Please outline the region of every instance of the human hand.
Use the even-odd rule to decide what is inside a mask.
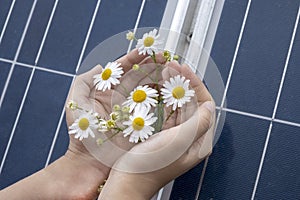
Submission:
[[[111,112],[111,109],[115,102],[112,101],[127,98],[122,88],[126,87],[129,91],[141,82],[146,81],[147,77],[145,76],[133,77],[132,73],[126,77],[126,73],[132,68],[132,65],[137,64],[141,65],[153,62],[151,58],[142,55],[138,55],[138,51],[135,50],[116,61],[121,64],[121,66],[125,73],[123,76],[122,87],[115,86],[111,90],[107,90],[104,92],[96,90],[93,81],[94,80],[93,76],[102,72],[102,66],[96,66],[91,70],[77,77],[76,78],[69,93],[67,102],[71,100],[75,101],[80,107],[86,110],[92,109],[102,117],[108,117]],[[111,167],[106,163],[104,163],[95,158],[95,156],[90,153],[82,142],[74,138],[74,135],[70,135],[70,143],[67,151],[64,157],[74,164],[70,165],[70,174],[72,174],[72,170],[75,177],[80,173],[81,180],[72,184],[75,189],[73,190],[79,193],[85,192],[84,196],[88,199],[96,198],[97,193],[97,188],[108,176]],[[113,137],[112,141],[120,147],[126,150],[130,149],[134,145],[128,142],[128,138],[124,139],[123,135]],[[78,116],[79,113],[66,109],[66,116],[68,127],[72,124]],[[161,55],[157,55],[157,62],[166,62]],[[150,75],[154,71],[149,68],[147,69]],[[115,161],[112,157],[111,160]]]
[[[107,182],[98,199],[149,199],[163,186],[173,179],[187,171],[200,162],[211,153],[214,135],[215,113],[215,109],[213,99],[202,82],[198,78],[189,68],[187,65],[180,66],[177,62],[170,62],[162,73],[164,81],[177,74],[180,74],[190,80],[191,87],[195,90],[196,96],[196,104],[190,103],[178,112],[173,114],[169,121],[165,125],[164,130],[152,136],[147,142],[141,143],[133,147],[128,153],[123,156],[116,162],[111,171]]]
[[[66,200],[73,199],[95,199],[99,193],[97,191],[100,184],[102,184],[107,177],[110,169],[110,167],[105,165],[94,157],[85,147],[82,142],[76,139],[71,134],[69,147],[66,154],[45,168],[30,176],[25,178],[10,186],[0,191],[0,199],[30,199],[37,200],[41,199],[45,200],[56,199]],[[98,66],[84,74],[77,77],[69,93],[68,100],[75,100],[83,109],[88,109],[92,108],[103,116],[108,114],[111,110],[106,110],[110,105],[112,96],[111,92],[102,93],[95,90],[93,83],[93,75],[101,73],[102,68]],[[139,63],[141,64],[150,62],[149,58],[138,55],[137,49],[116,61],[122,64],[122,68],[126,72],[130,70],[133,64]],[[67,110],[66,113],[68,127],[76,120],[77,114]],[[137,77],[136,80],[144,81],[144,77]]]

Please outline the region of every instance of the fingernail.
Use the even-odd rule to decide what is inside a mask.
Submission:
[[[180,63],[176,60],[172,60],[172,62],[176,63],[174,64],[178,64]]]
[[[211,101],[206,101],[205,104],[204,102],[202,106],[206,107],[211,113],[214,113],[215,111],[215,106],[213,102]]]

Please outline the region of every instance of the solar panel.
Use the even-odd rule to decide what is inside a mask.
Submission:
[[[220,71],[226,86],[224,94],[228,104],[224,109],[227,113],[225,125],[220,138],[211,156],[187,173],[178,178],[174,183],[170,199],[297,199],[300,193],[299,180],[300,163],[299,156],[300,152],[298,135],[300,128],[299,108],[300,93],[298,82],[300,74],[299,65],[300,35],[299,26],[300,0],[274,0],[270,1],[248,0],[233,0],[225,2],[211,54]],[[70,86],[81,62],[96,45],[107,38],[124,30],[145,27],[159,26],[167,1],[153,0],[132,0],[128,1],[106,0],[93,0],[88,2],[77,0],[26,1],[8,0],[0,0],[0,7],[0,139],[0,185],[1,189],[46,166],[62,155],[67,148],[68,142],[67,126],[64,117],[64,102]]]

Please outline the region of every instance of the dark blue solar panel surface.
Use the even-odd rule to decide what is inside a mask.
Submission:
[[[284,3],[280,0],[274,0],[272,1],[253,1],[250,10],[242,41],[241,40],[240,50],[235,65],[235,69],[232,76],[232,81],[227,95],[228,107],[239,110],[267,116],[272,116],[274,106],[286,58],[295,20],[297,14],[299,2],[295,1],[289,1],[289,3]]]
[[[55,132],[59,117],[64,105],[64,100],[71,82],[71,77],[67,78],[63,76],[41,71],[37,71],[32,81],[19,122],[13,138],[10,150],[6,159],[6,163],[0,176],[1,180],[9,184],[10,184],[16,181],[21,177],[27,176],[42,168],[45,164],[51,144],[49,141],[51,141]]]
[[[235,114],[228,113],[226,122],[220,140],[216,146],[214,151],[209,160],[208,167],[206,172],[202,190],[200,195],[200,199],[250,199],[258,168],[262,151],[264,144],[264,140],[267,134],[269,122],[243,116],[239,116]]]
[[[51,1],[38,1],[30,23],[29,29],[28,30],[18,58],[18,61],[23,62],[29,64],[34,64],[36,58],[39,50],[44,33],[47,26],[48,21],[50,17],[52,9],[54,5],[54,0],[49,0]]]
[[[227,95],[228,108],[235,110],[239,113],[227,113],[224,129],[218,143],[208,161],[199,199],[251,199],[270,123],[269,120],[246,116],[239,111],[270,117],[272,116],[300,2],[299,0],[252,0],[237,55]],[[134,28],[142,1],[134,0],[119,1],[115,0],[102,0],[84,51],[83,46],[98,0],[87,1],[75,0],[59,0],[37,66],[44,68],[74,74],[81,52],[85,56],[100,42],[117,33]],[[5,187],[30,174],[44,167],[46,162],[68,90],[73,77],[36,69],[17,124],[0,178],[0,189]],[[273,125],[267,150],[256,192],[255,199],[299,199],[300,190],[299,161],[300,148],[299,143],[300,128],[292,124],[288,125],[281,122]],[[27,64],[34,65],[55,1],[38,1],[34,11],[17,60],[19,64],[15,65],[0,112],[0,159],[2,160],[28,81],[33,69],[22,65]],[[249,0],[226,0],[211,54],[219,69],[226,84]],[[16,1],[0,45],[0,91],[2,92],[16,53],[34,0]],[[299,85],[300,69],[300,25],[298,27],[277,111],[275,118],[289,122],[300,123],[300,89]],[[194,200],[203,167],[203,162],[176,180],[170,199],[177,200]],[[167,0],[146,0],[138,27],[159,26]],[[63,119],[53,151],[50,157],[50,163],[63,155],[68,145],[67,125]],[[3,29],[12,0],[0,0],[0,30]]]
[[[300,89],[299,85],[300,69],[300,35],[300,26],[298,26],[297,34],[295,38],[295,45],[290,60],[288,67],[287,75],[285,83],[283,87],[283,91],[280,103],[279,104],[277,116],[278,118],[294,122],[300,123],[300,108],[299,104],[300,100]]]
[[[6,97],[2,105],[0,113],[0,117],[1,123],[0,129],[1,133],[0,146],[1,159],[4,154],[6,146],[10,136],[11,131],[17,115],[19,107],[21,103],[23,95],[25,91],[26,85],[29,79],[31,71],[32,70],[27,68],[16,66],[13,73],[11,78],[12,82],[9,85],[6,95]],[[7,186],[8,182],[4,181],[0,180],[1,187],[6,186]],[[18,147],[14,148],[18,149]]]
[[[294,127],[275,123],[274,126],[272,136],[270,140],[269,147],[265,160],[265,164],[263,169],[262,174],[257,193],[257,199],[299,199],[300,189],[299,185],[300,185],[299,175],[300,167],[300,150],[299,145],[300,139],[299,135],[300,129],[299,127]]]

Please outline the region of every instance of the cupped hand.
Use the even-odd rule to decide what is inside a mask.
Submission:
[[[214,133],[215,117],[215,108],[214,101],[204,85],[190,68],[186,65],[181,66],[175,61],[168,63],[162,74],[164,80],[168,80],[169,78],[179,74],[190,80],[190,85],[195,91],[195,97],[192,102],[183,107],[173,114],[165,125],[164,130],[154,135],[145,142],[135,146],[118,160],[113,167],[110,173],[109,178],[98,199],[115,199],[122,198],[118,195],[123,194],[122,199],[149,199],[162,187],[170,181],[187,171],[200,162],[211,153],[212,149]],[[171,109],[167,109],[167,113]]]
[[[86,148],[80,140],[74,138],[74,135],[70,135],[70,141],[68,149],[65,156],[72,164],[69,171],[74,171],[75,176],[81,177],[80,182],[77,183],[74,189],[80,193],[84,192],[87,199],[94,198],[97,193],[97,187],[102,184],[104,179],[106,179],[110,171],[110,167],[96,159]],[[101,117],[108,117],[111,112],[113,96],[120,94],[114,87],[110,90],[104,92],[96,90],[93,82],[94,80],[93,76],[101,73],[103,68],[99,65],[81,75],[77,76],[70,90],[67,100],[68,103],[71,100],[75,101],[80,107],[86,110],[94,109]],[[133,65],[138,63],[143,64],[151,62],[151,60],[145,56],[139,55],[137,50],[133,50],[133,51],[117,60],[121,65],[125,74],[131,69]],[[67,108],[66,113],[67,125],[70,126],[75,121],[79,114]],[[163,61],[162,57],[160,60]]]

